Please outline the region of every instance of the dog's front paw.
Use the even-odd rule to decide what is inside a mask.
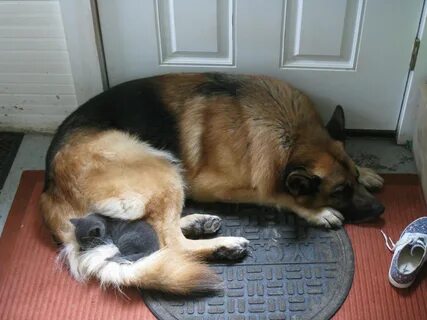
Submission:
[[[311,215],[307,220],[311,225],[319,226],[324,227],[328,229],[333,228],[337,228],[342,226],[344,219],[343,215],[338,211],[332,208],[326,207],[321,209],[317,212]]]
[[[384,183],[384,179],[372,169],[363,167],[358,167],[358,168],[359,173],[358,182],[364,186],[369,190],[378,190],[382,188]]]
[[[235,260],[240,259],[247,255],[249,241],[242,237],[223,237],[221,245],[217,248],[213,254],[213,258],[216,259]]]

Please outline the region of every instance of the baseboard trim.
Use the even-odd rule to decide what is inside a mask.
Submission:
[[[393,130],[384,130],[356,129],[346,129],[346,135],[349,137],[376,137],[391,138],[395,138],[397,133]]]

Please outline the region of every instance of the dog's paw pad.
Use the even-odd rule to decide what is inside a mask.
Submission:
[[[228,237],[224,239],[224,243],[217,248],[214,253],[213,256],[214,259],[233,260],[237,260],[242,258],[246,256],[248,252],[248,247],[249,241],[242,237]]]
[[[362,167],[358,167],[359,173],[358,182],[370,190],[378,190],[382,188],[384,183],[384,179],[372,169]]]
[[[344,218],[340,212],[332,208],[327,208],[322,209],[311,218],[309,222],[314,225],[324,227],[328,229],[332,228],[336,228],[342,226],[344,219]]]
[[[203,222],[203,227],[202,227],[204,235],[205,234],[212,234],[216,233],[220,229],[222,220],[220,217],[212,215],[203,215],[205,216],[205,220]]]
[[[211,235],[217,233],[221,226],[222,219],[218,216],[206,214],[193,214],[182,218],[181,223],[181,228],[185,236],[192,238],[196,238],[205,235]]]

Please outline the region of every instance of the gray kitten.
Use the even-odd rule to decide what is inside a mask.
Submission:
[[[159,249],[159,243],[157,235],[151,225],[141,220],[131,221],[107,217],[95,213],[82,218],[69,219],[75,227],[75,236],[82,252],[103,244],[112,243],[118,247],[120,253],[107,260],[122,263],[131,263],[151,254]]]

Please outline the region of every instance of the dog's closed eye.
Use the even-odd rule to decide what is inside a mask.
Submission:
[[[351,187],[347,184],[343,184],[338,186],[334,189],[334,191],[329,195],[332,197],[341,197],[351,193]]]

